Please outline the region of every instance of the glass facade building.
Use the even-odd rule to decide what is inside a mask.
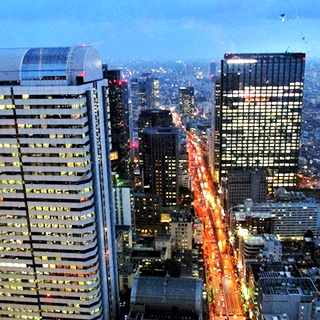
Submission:
[[[110,163],[110,129],[107,93],[108,82],[103,77],[102,64],[97,51],[93,47],[78,46],[65,48],[0,49],[0,286],[0,319],[118,319],[118,284],[115,241],[115,233]]]
[[[232,169],[250,169],[255,168],[267,170],[267,180],[269,193],[280,187],[292,187],[296,185],[300,138],[305,57],[304,53],[284,53],[282,54],[226,54],[221,63],[221,85],[215,113],[215,134],[219,138],[215,140],[215,175],[220,181],[227,178],[228,171]]]
[[[127,80],[122,80],[120,70],[107,70],[107,66],[104,66],[104,75],[108,78],[109,100],[111,127],[111,142],[112,146],[111,155],[111,159],[112,171],[117,173],[120,179],[130,179],[132,169],[130,145],[130,135],[129,112],[128,84]]]
[[[158,109],[160,106],[160,86],[159,79],[155,77],[152,73],[143,73],[139,78],[135,78],[131,80],[131,91],[133,108],[139,111],[143,110],[154,109]]]
[[[194,91],[194,87],[180,87],[179,90],[179,101],[180,115],[181,117],[190,119],[194,117],[195,112]]]

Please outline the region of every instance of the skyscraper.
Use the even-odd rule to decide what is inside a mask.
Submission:
[[[1,228],[0,247],[0,319],[20,318],[34,319],[118,319],[118,288],[113,203],[109,154],[109,111],[107,95],[107,80],[103,78],[102,63],[95,48],[83,46],[69,47],[21,49],[0,49],[0,214]]]
[[[121,77],[120,70],[107,70],[107,66],[104,66],[104,71],[105,75],[108,79],[110,112],[111,130],[111,143],[112,147],[111,154],[111,159],[112,171],[117,173],[121,179],[129,179],[131,172],[131,168],[130,141],[130,135],[128,95],[128,84],[126,80],[122,80]]]
[[[160,106],[160,86],[159,79],[152,75],[148,75],[146,79],[146,109],[158,109]]]
[[[216,63],[213,61],[210,62],[209,70],[209,74],[211,78],[212,78],[216,76]]]
[[[145,110],[141,111],[138,121],[138,131],[139,135],[142,133],[145,128],[150,127],[172,127],[173,125],[173,121],[171,112],[168,110],[150,109],[152,110]]]
[[[180,87],[179,92],[179,99],[180,115],[182,118],[186,118],[189,119],[194,117],[195,110],[194,103],[194,87],[188,86],[190,87]]]
[[[138,118],[140,113],[140,104],[139,87],[139,83],[137,78],[134,78],[130,80],[130,99],[131,103],[130,103],[132,118],[132,123],[130,123],[130,125],[132,129],[130,140],[132,140],[133,142],[134,136],[134,135],[137,131]]]
[[[160,106],[160,96],[159,79],[155,77],[152,73],[143,73],[138,79],[134,78],[131,81],[131,91],[133,107],[135,110],[158,109]]]
[[[157,194],[161,197],[162,205],[167,206],[177,207],[179,198],[178,185],[178,127],[166,128],[151,128],[145,128],[142,134],[141,144],[142,166],[142,180],[144,192],[147,193]]]
[[[142,146],[142,134],[145,128],[152,127],[172,127],[173,125],[173,121],[172,116],[169,110],[151,109],[149,110],[142,110],[139,117],[138,122],[138,134],[139,146]],[[139,147],[139,155],[140,173],[141,171],[141,167],[143,159],[142,154],[142,147]]]
[[[283,53],[281,54],[226,54],[221,64],[221,82],[220,105],[216,106],[215,130],[219,135],[216,157],[219,161],[218,172],[219,180],[226,179],[229,169],[246,169],[259,168],[267,170],[267,180],[269,192],[280,187],[292,187],[296,185],[296,179],[298,160],[301,123],[305,54],[301,53]]]
[[[131,79],[130,84],[130,90],[132,113],[132,126],[133,130],[132,141],[137,137],[133,135],[137,132],[138,120],[141,111],[148,110],[158,110],[160,106],[160,95],[159,80],[150,73],[146,73],[137,78]]]

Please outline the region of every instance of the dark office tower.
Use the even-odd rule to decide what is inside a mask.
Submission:
[[[232,169],[246,169],[259,168],[267,170],[268,191],[272,192],[279,187],[292,187],[296,185],[301,125],[302,102],[305,60],[305,53],[284,53],[282,54],[226,54],[221,64],[221,103],[218,107],[220,113],[218,121],[220,136],[219,146],[220,156],[220,166],[219,171],[220,179],[226,179],[228,171]]]
[[[147,79],[147,86],[148,92],[146,98],[146,108],[149,109],[159,109],[160,105],[160,86],[159,79],[153,76],[151,76],[151,77]]]
[[[130,177],[131,167],[130,144],[130,134],[128,98],[128,84],[126,80],[121,80],[120,70],[107,70],[106,67],[104,72],[108,80],[109,91],[108,98],[109,96],[111,131],[111,143],[112,147],[111,154],[111,159],[112,171],[118,174],[120,179],[127,179]]]
[[[216,63],[213,61],[211,61],[209,69],[209,73],[211,78],[214,78],[216,75]]]
[[[139,142],[138,144],[140,147],[141,143],[141,135],[145,128],[152,127],[173,127],[173,120],[171,112],[168,110],[153,109],[149,110],[142,110],[139,117],[138,122],[138,140]],[[141,154],[141,148],[139,148],[139,163],[141,164],[142,159]]]
[[[190,119],[194,117],[195,110],[194,101],[194,87],[180,87],[179,92],[179,100],[180,114],[181,118]]]
[[[140,110],[153,109],[158,109],[160,106],[159,79],[155,77],[150,73],[145,73],[140,76],[138,80],[139,92],[139,96]]]
[[[169,110],[151,109],[153,110],[145,110],[141,111],[138,122],[138,131],[139,135],[142,133],[145,128],[150,127],[172,127],[173,125],[173,121],[171,113]]]
[[[0,203],[0,275],[0,319],[119,319],[117,312],[118,302],[118,283],[115,241],[114,209],[109,156],[110,152],[109,109],[107,96],[108,82],[103,76],[102,64],[97,52],[91,47],[78,46],[74,47],[19,49],[0,49]]]
[[[169,206],[176,207],[178,204],[179,195],[178,190],[178,163],[179,159],[178,154],[178,127],[166,128],[150,128],[145,128],[141,136],[141,146],[140,144],[142,160],[142,180],[144,193],[150,193],[159,195],[163,206]]]
[[[137,127],[138,119],[140,112],[140,102],[139,87],[139,83],[137,78],[133,78],[130,82],[130,93],[131,103],[132,123],[133,131],[135,134]]]
[[[134,197],[135,221],[135,231],[137,235],[137,241],[140,235],[144,236],[157,233],[163,230],[163,225],[161,222],[161,209],[160,211],[162,205],[161,201],[161,197],[156,194],[135,193],[133,197]]]
[[[131,79],[130,86],[131,99],[132,111],[132,123],[133,123],[132,127],[136,132],[138,120],[139,115],[142,110],[159,109],[160,105],[159,80],[150,73],[147,73],[142,75],[138,78]]]
[[[216,76],[213,80],[214,86],[213,91],[214,95],[213,99],[214,111],[211,119],[212,123],[211,143],[209,146],[209,156],[210,154],[209,166],[211,173],[216,181],[219,181],[220,159],[221,154],[220,153],[220,139],[221,131],[220,133],[221,110],[221,79]]]

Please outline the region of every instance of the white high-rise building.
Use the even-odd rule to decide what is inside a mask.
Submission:
[[[19,49],[0,49],[0,319],[118,319],[118,288],[113,203],[109,155],[110,143],[109,109],[107,95],[107,81],[103,78],[102,63],[95,48],[83,46],[70,47]]]

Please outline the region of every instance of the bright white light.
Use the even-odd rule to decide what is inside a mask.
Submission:
[[[229,59],[231,60],[227,60],[227,64],[244,64],[257,63],[257,60],[255,59]]]

